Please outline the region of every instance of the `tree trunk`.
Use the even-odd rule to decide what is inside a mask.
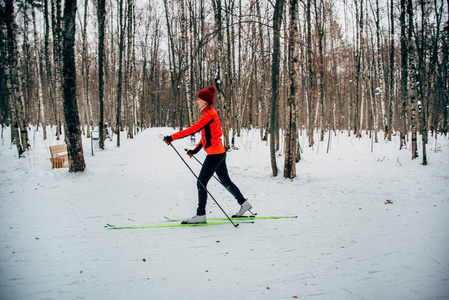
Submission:
[[[50,39],[50,19],[49,21],[50,13],[48,7],[48,0],[44,0],[44,52],[43,56],[44,56],[46,76],[45,75],[46,83],[46,87],[47,95],[51,104],[53,114],[55,119],[52,124],[57,124],[56,104],[54,88],[55,88],[53,77],[52,65],[51,65],[49,48],[50,44],[49,45]]]
[[[307,38],[307,66],[309,82],[308,84],[307,105],[307,132],[309,140],[309,147],[312,147],[314,143],[314,130],[313,111],[313,107],[315,102],[317,91],[316,93],[315,72],[313,66],[313,59],[312,52],[313,54],[312,43],[312,35],[311,12],[311,0],[307,0],[306,5],[306,10]]]
[[[283,9],[285,0],[276,0],[274,11],[273,20],[273,41],[272,64],[272,96],[270,118],[270,150],[271,160],[272,174],[275,178],[278,174],[278,170],[276,160],[276,131],[278,131],[277,116],[278,112],[279,90],[279,81],[280,59],[280,33],[282,22]]]
[[[187,21],[185,10],[185,4],[184,0],[180,0],[181,9],[181,67],[181,71],[183,75],[185,89],[188,120],[189,126],[193,125],[194,121],[193,114],[191,94],[191,87],[189,65],[188,59],[189,57],[187,43],[188,38]],[[194,134],[190,139],[194,140]]]
[[[105,0],[98,0],[98,27],[99,33],[98,31],[99,36],[98,53],[98,61],[99,75],[98,79],[99,85],[99,104],[100,110],[99,133],[99,148],[104,150],[104,140],[105,136],[104,125],[104,57],[105,59],[104,50],[104,46],[105,24]]]
[[[132,89],[133,81],[132,50],[133,47],[132,42],[132,37],[133,29],[132,31],[133,23],[133,0],[128,0],[127,3],[127,49],[126,70],[125,79],[126,101],[126,107],[127,125],[128,129],[127,136],[129,138],[133,138],[134,125],[133,118],[133,96]]]
[[[258,43],[257,43],[260,48],[259,54],[261,58],[261,65],[259,65],[261,82],[261,85],[258,89],[258,97],[257,101],[258,105],[258,123],[260,134],[261,140],[266,140],[267,133],[268,129],[268,123],[265,116],[268,114],[264,112],[268,109],[263,109],[268,106],[267,95],[266,97],[267,92],[266,85],[268,75],[268,65],[265,53],[264,37],[264,33],[263,29],[261,12],[259,0],[256,0],[256,12],[258,24]]]
[[[297,140],[296,117],[296,100],[298,92],[298,85],[299,81],[298,77],[299,61],[299,50],[298,48],[299,44],[298,21],[298,0],[290,0],[290,4],[289,45],[288,49],[289,55],[288,65],[289,67],[289,93],[287,105],[286,121],[285,150],[284,177],[292,179],[296,176],[296,160]]]
[[[218,92],[215,101],[221,100],[221,115],[224,122],[223,139],[223,143],[226,150],[230,148],[228,125],[227,126],[228,119],[228,115],[230,108],[230,104],[226,101],[232,101],[227,93],[228,89],[227,82],[223,85],[223,79],[221,78],[222,66],[222,62],[226,60],[223,54],[223,42],[222,9],[222,5],[221,0],[213,0],[212,3],[213,3],[215,19],[215,26],[217,33],[217,62],[215,76],[215,84]],[[217,99],[221,95],[223,99]]]
[[[37,47],[35,56],[36,58],[36,68],[38,84],[37,92],[39,107],[39,116],[43,131],[43,139],[46,141],[47,137],[46,124],[47,126],[45,115],[45,107],[43,97],[43,69],[41,52],[39,47]],[[37,46],[39,44],[38,39],[36,24],[35,11],[33,6],[32,9],[32,14],[34,42]]]
[[[84,18],[82,34],[82,65],[81,72],[83,85],[82,94],[83,95],[82,100],[82,105],[84,116],[84,122],[87,127],[87,137],[90,138],[92,128],[91,127],[91,123],[93,122],[92,117],[92,111],[90,103],[89,94],[89,59],[88,55],[87,32],[87,26],[88,6],[89,0],[85,0],[84,11]]]
[[[28,147],[28,142],[27,129],[21,93],[20,92],[20,85],[19,81],[20,75],[18,64],[19,59],[18,58],[16,36],[16,28],[13,1],[11,0],[7,0],[5,3],[5,20],[7,32],[8,63],[8,67],[6,68],[7,86],[9,97],[9,105],[11,117],[11,122],[12,138],[16,145],[18,153],[19,159]]]
[[[118,52],[119,58],[118,74],[117,93],[117,102],[116,123],[117,145],[118,148],[120,146],[120,142],[121,120],[121,116],[122,94],[122,83],[123,78],[122,74],[123,70],[123,62],[124,40],[123,7],[123,0],[119,0],[119,28],[120,32],[119,43],[119,54]]]
[[[172,92],[171,99],[176,104],[171,107],[173,107],[172,111],[166,110],[167,115],[169,114],[173,116],[173,120],[170,125],[166,120],[165,124],[175,127],[178,121],[181,129],[182,129],[182,116],[180,113],[181,109],[181,105],[177,105],[180,103],[180,94],[178,88],[177,88],[180,84],[179,80],[178,71],[175,61],[175,49],[176,47],[173,38],[171,19],[173,19],[169,14],[168,0],[164,0],[164,4],[166,20],[167,31],[168,45],[169,51],[168,49],[169,67],[170,72],[171,88]],[[178,113],[179,118],[175,119],[175,118]]]
[[[401,0],[400,3],[401,11],[400,18],[401,34],[400,38],[401,46],[401,90],[402,112],[402,125],[400,134],[401,138],[400,149],[406,145],[407,125],[407,116],[408,94],[408,41],[406,29],[407,29],[406,18],[406,0]]]
[[[324,27],[326,22],[325,19],[324,5],[323,0],[319,3],[315,0],[315,10],[316,26],[318,33],[318,45],[319,67],[319,73],[320,77],[319,86],[320,101],[319,102],[321,110],[320,111],[320,115],[319,128],[321,133],[320,136],[320,141],[324,141],[324,134],[327,129],[327,125],[325,125],[325,109],[326,109],[324,101],[325,95],[324,89],[325,87],[325,62],[323,45],[324,39]]]
[[[69,172],[80,172],[84,171],[86,165],[85,164],[82,143],[80,125],[77,102],[76,85],[76,76],[75,53],[74,49],[75,43],[75,34],[76,0],[65,0],[64,13],[63,47],[63,66],[62,70],[63,80],[64,112],[66,128],[66,139],[68,142],[68,150]]]
[[[390,0],[390,57],[389,80],[390,78],[389,85],[389,94],[387,118],[388,118],[387,135],[388,140],[390,141],[392,140],[393,122],[393,112],[394,90],[394,67],[395,63],[394,56],[395,58],[394,29],[394,5],[393,0]]]
[[[355,104],[354,113],[355,111],[354,120],[354,133],[357,137],[361,137],[361,127],[362,125],[361,116],[363,113],[362,106],[363,108],[363,97],[361,85],[362,85],[361,81],[362,55],[363,51],[362,47],[363,33],[363,29],[364,23],[363,18],[364,14],[363,7],[363,0],[359,2],[360,6],[360,10],[356,7],[356,13],[357,25],[358,29],[356,35],[356,51],[355,56],[356,72],[355,76],[356,82],[355,98],[356,96]]]
[[[376,26],[376,32],[377,62],[377,69],[378,73],[379,87],[375,89],[375,93],[374,97],[379,96],[378,98],[380,99],[376,109],[378,112],[380,104],[380,113],[384,131],[386,126],[385,111],[385,106],[384,102],[385,100],[384,96],[385,84],[384,78],[385,69],[382,63],[381,40],[380,15],[380,11],[379,0],[376,0],[375,22]],[[378,142],[377,137],[377,133],[379,129],[379,119],[378,113],[376,113],[375,134],[376,143]]]
[[[233,67],[234,55],[232,49],[232,40],[231,40],[235,33],[231,33],[231,28],[233,31],[232,20],[231,21],[232,15],[230,12],[234,11],[233,1],[227,2],[230,5],[226,6],[226,1],[225,2],[225,12],[227,43],[227,52],[225,56],[223,61],[226,61],[226,71],[225,76],[226,82],[225,91],[227,106],[228,108],[226,114],[225,131],[229,135],[231,129],[231,128],[235,129],[232,132],[234,136],[236,132],[236,128],[232,126],[232,119],[236,112],[235,103],[236,105],[236,99],[234,99],[235,91],[236,88],[241,88],[240,86],[236,87],[234,85],[234,78],[235,71]],[[229,149],[230,147],[229,140],[229,136],[227,138],[228,144]],[[234,137],[233,137],[231,139],[233,144]]]
[[[417,141],[417,130],[416,105],[416,96],[418,95],[417,90],[421,90],[422,84],[420,79],[421,69],[420,67],[417,71],[416,60],[416,53],[415,48],[413,45],[412,37],[414,33],[413,16],[413,11],[412,4],[411,0],[407,0],[407,12],[409,20],[408,33],[408,40],[407,38],[409,57],[409,63],[410,71],[411,75],[409,80],[410,92],[411,123],[412,145],[412,159],[418,158]],[[426,34],[423,31],[422,34]]]
[[[57,126],[56,134],[59,141],[61,133],[61,127],[60,102],[62,91],[62,80],[61,76],[62,64],[62,58],[61,47],[62,41],[61,22],[61,0],[51,0],[52,12],[51,17],[52,15],[53,51],[53,58],[55,66],[53,76],[50,81],[53,82],[53,106],[55,118],[56,128]]]

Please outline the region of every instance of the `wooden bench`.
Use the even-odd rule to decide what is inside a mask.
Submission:
[[[61,144],[63,145],[50,146],[49,148],[51,153],[51,157],[50,160],[52,164],[52,169],[57,168],[64,168],[65,164],[68,160],[67,149],[67,145],[65,144]]]

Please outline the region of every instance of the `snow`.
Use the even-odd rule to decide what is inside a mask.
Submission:
[[[449,141],[445,136],[430,137],[428,148],[428,166],[421,166],[421,159],[411,160],[411,149],[398,150],[399,137],[390,142],[381,139],[376,145],[367,134],[359,139],[345,132],[331,135],[330,150],[326,153],[329,136],[314,147],[307,147],[307,136],[301,135],[302,159],[297,165],[297,178],[290,180],[282,178],[283,156],[278,157],[280,176],[272,178],[268,143],[261,141],[257,130],[244,131],[236,141],[237,150],[229,151],[227,159],[230,175],[259,215],[297,215],[298,219],[258,220],[253,224],[190,227],[116,230],[103,227],[108,223],[123,226],[166,224],[164,217],[185,218],[193,216],[196,210],[196,180],[173,150],[160,140],[159,136],[174,133],[171,128],[153,128],[140,133],[130,140],[122,132],[121,147],[115,147],[115,139],[106,142],[106,150],[91,153],[91,140],[83,139],[87,167],[84,173],[69,173],[68,168],[51,170],[49,146],[60,143],[52,133],[45,142],[40,131],[31,134],[32,150],[19,160],[15,148],[10,145],[9,129],[5,129],[0,154],[0,299],[333,299],[449,299]],[[208,187],[224,210],[231,214],[238,210],[238,203],[212,178]],[[201,165],[184,155],[184,149],[192,147],[188,138],[173,143],[196,173]],[[208,217],[223,217],[221,210],[209,198]],[[196,156],[202,161],[205,155],[202,151]]]

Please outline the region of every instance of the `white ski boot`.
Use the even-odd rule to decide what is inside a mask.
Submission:
[[[239,217],[243,216],[245,212],[251,209],[252,209],[252,208],[251,204],[247,201],[245,201],[241,206],[240,210],[234,215],[237,217]]]
[[[194,217],[190,218],[189,218],[185,221],[181,223],[185,224],[191,224],[206,223],[206,215],[200,215],[202,216],[195,215]]]

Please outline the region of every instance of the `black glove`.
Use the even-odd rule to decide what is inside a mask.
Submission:
[[[199,146],[192,150],[186,149],[185,150],[187,155],[191,158],[192,158],[192,156],[196,154],[201,150],[202,146],[202,144],[199,145]]]
[[[191,159],[195,153],[196,154],[194,151],[195,150],[191,150],[185,149],[187,154]]]
[[[174,139],[170,136],[165,136],[163,140],[167,145],[171,145],[171,143],[173,140]]]

